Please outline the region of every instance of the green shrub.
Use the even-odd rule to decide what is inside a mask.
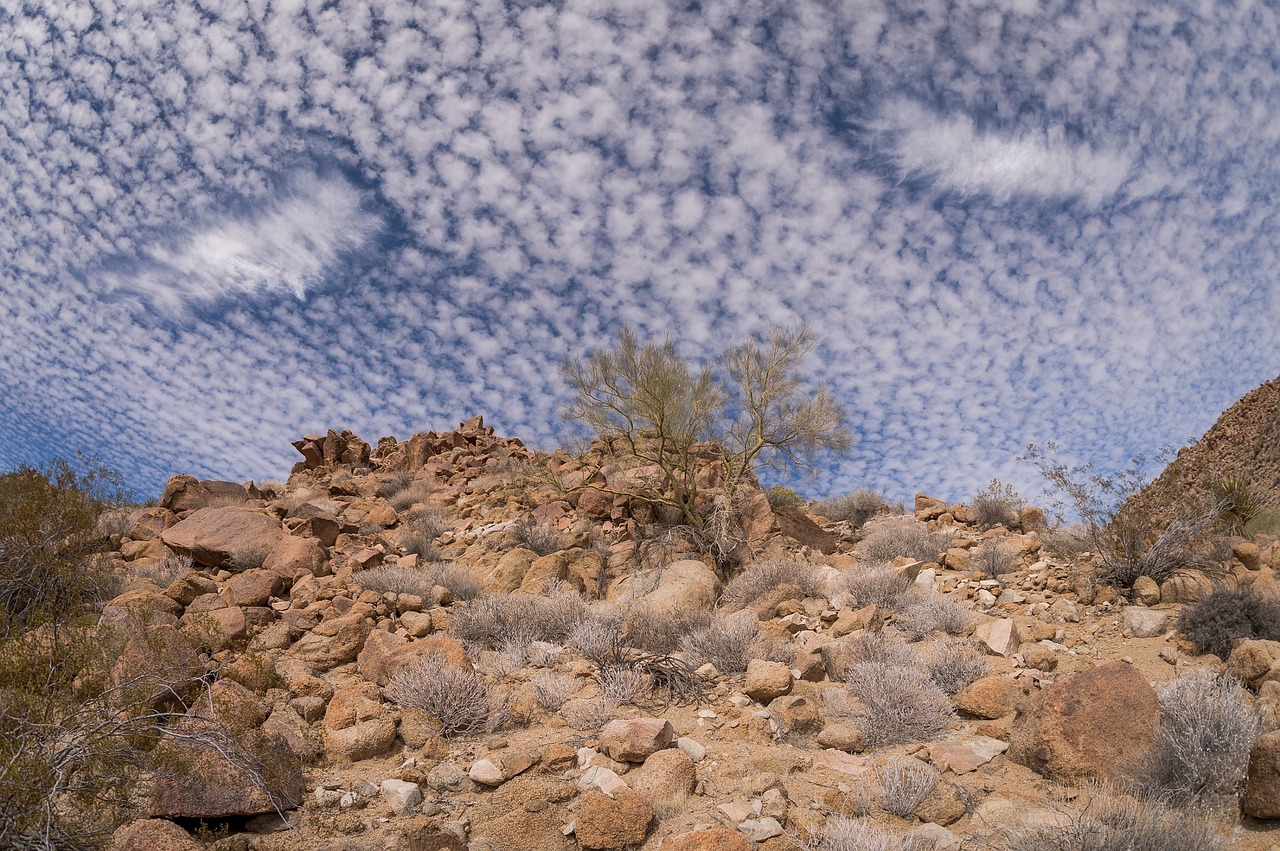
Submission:
[[[1218,502],[1218,511],[1234,533],[1243,534],[1246,529],[1258,516],[1264,508],[1260,496],[1247,477],[1240,475],[1223,476],[1212,483],[1212,491]]]
[[[775,484],[766,491],[766,497],[771,507],[775,510],[786,508],[799,508],[805,504],[805,500],[794,490],[781,485]]]
[[[1280,640],[1280,602],[1273,598],[1261,596],[1248,587],[1231,589],[1220,589],[1183,611],[1178,620],[1178,627],[1193,645],[1197,654],[1210,652],[1225,660],[1230,654],[1234,642],[1239,639],[1257,639]]]

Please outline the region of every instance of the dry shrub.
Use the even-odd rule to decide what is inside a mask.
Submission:
[[[916,650],[887,631],[861,631],[848,643],[848,657],[851,665],[868,662],[905,667],[919,667],[920,657]]]
[[[846,675],[848,691],[861,702],[861,709],[855,710],[854,716],[870,747],[918,742],[932,739],[948,727],[952,716],[952,701],[927,675],[915,668],[902,668],[875,662],[852,664]]]
[[[664,654],[673,652],[678,649],[684,637],[708,626],[712,618],[711,612],[703,609],[678,609],[672,610],[656,607],[644,601],[628,607],[622,626],[624,639],[628,646],[651,653]]]
[[[705,628],[686,636],[681,643],[682,650],[689,658],[691,667],[696,668],[710,662],[720,673],[730,675],[744,672],[752,656],[751,650],[759,635],[759,623],[752,618],[736,617],[725,619],[716,618]]]
[[[577,682],[576,678],[570,675],[545,672],[536,676],[532,681],[535,699],[542,708],[550,712],[555,712],[559,711],[575,691]]]
[[[563,535],[551,525],[544,522],[538,522],[525,518],[511,523],[508,530],[512,537],[519,543],[540,556],[548,555],[560,551],[563,547]]]
[[[1158,687],[1158,697],[1161,709],[1159,738],[1147,779],[1153,791],[1178,803],[1227,802],[1233,807],[1247,768],[1251,745],[1261,731],[1259,716],[1251,707],[1248,692],[1229,676],[1208,669],[1185,674]]]
[[[937,686],[946,694],[953,696],[990,671],[990,663],[979,645],[969,639],[947,638],[939,641],[931,642],[926,646],[925,670]]]
[[[834,522],[845,522],[855,531],[859,529],[868,521],[877,515],[891,513],[893,510],[883,495],[876,491],[868,489],[862,489],[850,494],[833,497],[818,502],[815,507],[815,512]]]
[[[853,595],[859,606],[875,605],[883,609],[894,610],[905,601],[912,584],[906,572],[886,563],[876,563],[867,565],[858,565],[844,572],[848,589]]]
[[[460,601],[472,600],[484,593],[484,588],[468,569],[447,561],[437,561],[428,563],[419,567],[432,585],[444,587],[449,593],[453,600]]]
[[[823,596],[822,583],[817,569],[806,562],[788,559],[763,559],[752,564],[729,582],[720,601],[720,606],[727,611],[739,611],[770,595],[777,595],[781,589],[786,589],[787,599]]]
[[[623,638],[623,624],[621,612],[605,607],[597,607],[591,610],[589,616],[576,625],[569,637],[569,641],[575,651],[585,659],[602,668],[622,663],[627,655],[626,645]]]
[[[1017,570],[1019,566],[1019,550],[1011,543],[997,539],[988,539],[973,549],[970,554],[970,567],[979,571],[994,579]]]
[[[415,595],[425,599],[430,597],[431,590],[435,584],[427,573],[417,568],[406,568],[388,565],[382,565],[353,573],[351,581],[361,588],[380,594],[390,593]]]
[[[1235,641],[1242,639],[1280,640],[1280,601],[1273,596],[1262,596],[1248,587],[1232,589],[1220,589],[1183,611],[1178,620],[1178,627],[1193,645],[1197,654],[1211,652],[1225,660],[1229,656]]]
[[[598,729],[615,718],[617,711],[617,706],[603,694],[593,698],[567,701],[562,708],[561,715],[570,727],[581,732]]]
[[[422,710],[437,721],[437,734],[446,737],[492,732],[500,728],[509,717],[507,699],[476,674],[451,665],[439,658],[425,657],[415,663],[408,665],[393,677],[387,689],[388,697],[403,706]]]
[[[974,615],[970,608],[957,598],[928,590],[919,589],[908,597],[908,602],[899,609],[895,616],[895,624],[913,641],[919,641],[938,631],[953,635],[964,635],[973,625]]]
[[[881,789],[880,802],[883,810],[903,818],[910,817],[934,788],[939,778],[937,770],[914,758],[896,757],[885,762],[877,771],[876,776]]]
[[[380,483],[376,490],[377,496],[389,499],[409,489],[413,483],[412,475],[407,471],[398,471]]]
[[[1061,819],[1012,829],[1007,848],[1011,851],[1154,851],[1222,851],[1227,845],[1204,812],[1192,810],[1174,810],[1147,798],[1122,795],[1106,789],[1095,789],[1082,796],[1070,807],[1061,807]]]
[[[984,529],[1000,526],[1011,528],[1016,524],[1018,511],[1025,505],[1025,501],[1012,486],[994,479],[973,498],[972,507],[977,525]]]
[[[639,705],[650,693],[653,686],[652,679],[645,673],[625,664],[601,667],[595,675],[595,679],[603,695],[612,702],[619,705]]]
[[[140,578],[150,580],[162,589],[166,588],[174,581],[184,576],[194,568],[194,562],[189,556],[174,554],[169,554],[158,563],[135,566],[130,565],[130,573]]]
[[[497,649],[509,643],[526,644],[531,641],[564,642],[588,615],[587,602],[568,585],[556,585],[545,597],[520,594],[483,595],[472,600],[464,607],[455,609],[450,613],[449,632],[460,641],[483,649]]]
[[[415,553],[424,561],[434,561],[439,558],[434,541],[442,534],[452,528],[449,519],[448,512],[441,506],[431,505],[419,507],[407,512],[400,517],[401,533],[400,538],[401,548],[406,554]]]
[[[798,842],[799,846],[806,851],[932,851],[934,843],[911,835],[897,836],[868,820],[840,815],[834,815],[827,820],[818,836],[807,842]]]
[[[948,546],[953,536],[951,531],[931,531],[926,524],[908,516],[894,516],[873,519],[864,526],[866,535],[858,547],[859,558],[868,563],[889,561],[902,555],[921,562],[936,562],[941,554]]]
[[[404,512],[425,501],[434,492],[435,486],[429,481],[414,481],[410,480],[408,484],[393,493],[388,497],[390,505],[398,514]],[[403,479],[399,479],[396,483],[403,483]]]

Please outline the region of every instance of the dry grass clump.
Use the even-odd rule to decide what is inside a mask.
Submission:
[[[1012,486],[993,479],[986,488],[975,495],[971,506],[974,512],[977,525],[984,530],[997,526],[1011,528],[1017,523],[1018,513],[1026,502]]]
[[[577,653],[583,658],[602,668],[621,663],[627,657],[627,648],[623,636],[623,622],[621,613],[609,607],[599,606],[593,608],[587,617],[575,626],[569,637],[569,642]]]
[[[572,729],[582,732],[598,729],[613,719],[617,712],[617,706],[603,694],[593,698],[567,701],[562,708],[561,715]]]
[[[435,485],[428,481],[408,479],[407,484],[404,477],[408,474],[400,474],[394,481],[399,488],[386,496],[392,508],[399,514],[407,511],[416,505],[425,502],[435,490]],[[383,496],[381,487],[378,494]]]
[[[162,589],[166,588],[174,581],[184,576],[194,568],[194,561],[188,556],[171,553],[157,563],[138,566],[130,566],[130,573],[140,578],[150,580]]]
[[[890,564],[882,562],[865,565],[859,565],[845,571],[846,584],[859,606],[875,605],[883,609],[894,610],[905,601],[912,584],[906,573]]]
[[[437,561],[421,565],[418,569],[425,575],[432,586],[441,586],[448,591],[453,600],[460,601],[472,600],[484,593],[483,585],[466,569],[448,561]]]
[[[949,637],[926,645],[925,670],[934,683],[947,695],[953,696],[981,677],[990,672],[990,664],[986,656],[977,643],[967,639]]]
[[[406,554],[415,553],[425,561],[438,560],[439,556],[435,548],[435,540],[442,534],[452,528],[448,513],[442,506],[430,505],[416,508],[403,514],[400,518],[401,531],[400,538],[401,548]]]
[[[796,843],[805,851],[934,851],[934,842],[911,835],[898,836],[866,819],[835,815],[828,819],[819,835],[806,842]]]
[[[752,657],[751,651],[759,636],[759,622],[751,618],[735,617],[726,619],[716,618],[705,628],[686,636],[681,643],[681,649],[689,659],[691,667],[697,668],[710,662],[720,673],[732,675],[745,672],[748,663]]]
[[[896,757],[885,762],[876,773],[877,781],[881,787],[880,804],[885,811],[903,818],[910,817],[934,788],[939,778],[937,770],[916,759],[907,757]]]
[[[922,562],[935,562],[948,546],[953,536],[950,531],[931,531],[926,524],[905,515],[871,519],[864,527],[866,535],[858,547],[858,553],[861,560],[869,563],[890,561],[900,555]]]
[[[551,525],[544,522],[537,522],[526,518],[512,522],[508,528],[509,533],[519,544],[524,546],[540,556],[548,555],[560,551],[563,547],[563,535]]]
[[[1085,795],[1070,807],[1062,807],[1061,818],[1014,829],[1007,843],[1008,851],[1224,851],[1226,842],[1203,811],[1175,810],[1147,798],[1124,795],[1100,788]]]
[[[721,608],[730,611],[737,611],[752,605],[766,597],[784,599],[822,596],[824,591],[818,570],[806,562],[789,559],[763,559],[752,564],[729,582],[720,600]]]
[[[428,598],[435,583],[425,571],[415,568],[405,568],[388,565],[382,565],[353,573],[351,581],[361,588],[380,594],[390,593],[415,595],[424,598]]]
[[[449,632],[460,641],[484,649],[497,649],[509,643],[526,644],[532,641],[559,643],[565,641],[588,615],[588,603],[575,591],[564,584],[550,589],[547,596],[534,596],[522,594],[498,594],[475,597],[466,606],[451,612]]]
[[[402,706],[423,710],[437,722],[437,735],[448,737],[496,731],[507,721],[509,714],[506,696],[494,689],[484,680],[475,674],[450,665],[439,658],[425,657],[415,663],[407,666],[393,677],[387,689],[387,695]]]
[[[1233,808],[1248,765],[1251,745],[1261,731],[1259,716],[1251,707],[1247,691],[1229,676],[1210,670],[1201,670],[1185,674],[1160,686],[1158,696],[1161,710],[1159,737],[1147,779],[1154,792],[1177,803],[1226,802]]]
[[[821,500],[815,506],[815,512],[834,522],[846,522],[855,531],[859,529],[868,521],[877,515],[890,513],[894,510],[883,495],[871,489],[862,489],[853,493]]]
[[[604,696],[615,704],[622,705],[639,705],[650,693],[653,687],[652,679],[644,672],[625,664],[603,666],[598,670],[594,677]]]
[[[545,672],[536,676],[532,681],[532,685],[536,702],[545,710],[552,712],[559,711],[576,690],[577,680],[572,675]]]
[[[898,667],[876,662],[864,662],[851,665],[846,675],[848,692],[861,702],[861,707],[852,712],[870,747],[918,742],[934,738],[951,724],[952,701],[926,674],[915,668]]]
[[[376,490],[377,496],[389,499],[409,489],[413,484],[413,476],[407,471],[398,471],[380,483]]]
[[[1010,543],[996,538],[982,542],[970,552],[970,568],[980,571],[990,577],[997,578],[1017,570],[1019,566],[1019,549]]]
[[[938,631],[957,636],[966,634],[973,625],[974,615],[971,609],[959,599],[930,590],[918,589],[907,597],[908,602],[900,607],[895,616],[895,623],[911,641],[919,641]]]
[[[672,653],[678,649],[683,638],[710,625],[713,613],[704,609],[661,609],[644,602],[629,607],[622,623],[623,636],[627,645],[642,651],[659,654]]]
[[[919,667],[920,655],[914,648],[895,637],[891,632],[881,631],[861,631],[848,643],[848,657],[850,664],[856,664],[869,662],[901,667]]]

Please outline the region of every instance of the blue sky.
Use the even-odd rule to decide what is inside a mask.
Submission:
[[[448,427],[477,412],[500,431],[547,449],[561,441],[559,359],[608,344],[621,322],[657,338],[669,333],[690,360],[706,359],[772,323],[808,322],[820,338],[810,377],[833,385],[859,438],[847,458],[796,487],[814,496],[872,486],[903,499],[920,490],[960,501],[997,476],[1034,495],[1036,474],[1015,459],[1028,442],[1057,441],[1068,457],[1116,467],[1134,453],[1193,441],[1240,395],[1279,372],[1280,11],[1263,3],[1130,4],[1071,2],[577,2],[227,2],[188,4],[46,3],[0,12],[0,468],[87,450],[124,472],[141,495],[155,495],[173,472],[237,480],[283,478],[297,456],[288,443],[305,432],[348,426],[366,439]]]

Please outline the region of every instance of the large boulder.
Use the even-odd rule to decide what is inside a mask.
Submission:
[[[640,574],[633,574],[626,579],[631,584],[623,593],[623,602],[648,605],[656,612],[686,611],[712,608],[720,592],[720,582],[713,569],[698,560],[680,560],[667,565],[655,575],[649,574],[642,578]]]
[[[122,826],[113,833],[110,847],[111,851],[202,851],[203,846],[182,828],[173,822],[165,819],[143,819]]]
[[[165,740],[156,750],[156,769],[149,808],[151,815],[160,817],[217,819],[261,814],[300,806],[303,799],[303,778],[300,761],[284,740],[256,729],[235,733],[229,743],[205,721],[193,721],[182,730],[189,738]]]
[[[224,568],[234,571],[261,566],[271,549],[286,534],[276,520],[256,511],[237,507],[199,508],[177,524],[161,532],[160,537],[164,544],[179,553],[188,556],[200,564],[213,569]]]
[[[1227,668],[1253,689],[1258,690],[1265,681],[1280,681],[1280,642],[1271,640],[1253,639],[1246,639],[1238,642],[1233,649],[1227,661]]]
[[[590,791],[583,795],[577,813],[575,835],[582,848],[607,850],[637,847],[643,843],[655,816],[653,807],[644,796],[629,789],[624,788],[618,790],[612,798],[599,791]]]
[[[662,846],[663,851],[752,851],[753,845],[746,837],[734,830],[722,827],[698,830],[673,837],[665,841]]]
[[[352,611],[347,614],[327,619],[302,636],[290,649],[289,653],[301,659],[316,670],[326,671],[356,659],[373,627],[372,622],[360,612]]]
[[[1010,734],[1009,757],[1056,781],[1068,783],[1089,779],[1121,779],[1138,771],[1152,751],[1160,725],[1160,710],[1154,690],[1132,665],[1119,661],[1063,678],[1019,705]]]
[[[231,505],[241,505],[248,500],[249,494],[244,485],[228,481],[198,480],[188,475],[175,475],[169,479],[159,501],[158,507],[177,513],[208,507],[225,507]]]
[[[674,729],[668,720],[650,717],[634,719],[619,719],[611,721],[604,727],[600,735],[601,749],[613,759],[622,762],[641,763],[657,751],[670,747],[674,739]]]
[[[1267,819],[1280,819],[1280,732],[1272,732],[1257,738],[1251,749],[1248,771],[1242,806],[1245,813],[1256,818]]]
[[[263,563],[263,568],[291,580],[301,571],[309,572],[314,576],[323,576],[326,571],[328,555],[323,545],[317,539],[288,535],[279,539],[269,552]]]

